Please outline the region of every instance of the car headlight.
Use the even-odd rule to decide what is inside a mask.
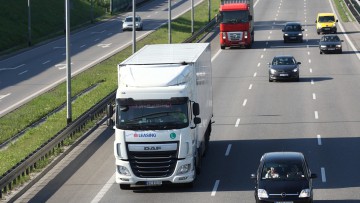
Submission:
[[[337,48],[341,48],[343,46],[341,45],[336,45]]]
[[[306,189],[302,190],[299,196],[299,198],[306,198],[311,196],[311,190],[309,189]]]
[[[322,45],[319,47],[323,48],[326,48],[326,45]]]
[[[190,171],[191,167],[191,164],[184,164],[186,165],[182,165],[178,171],[177,174],[184,174]]]
[[[293,68],[293,72],[298,72],[298,67],[294,69]]]
[[[301,36],[304,34],[300,33],[297,35]]]
[[[270,69],[270,73],[273,74],[277,73],[276,72],[276,70],[274,69]]]
[[[258,195],[259,200],[260,199],[264,198],[268,198],[269,197],[266,190],[262,189],[258,189],[257,191]]]
[[[285,32],[284,36],[288,36],[287,32],[286,34]]]
[[[126,167],[118,165],[117,167],[118,173],[122,175],[129,176],[131,175],[129,171]]]

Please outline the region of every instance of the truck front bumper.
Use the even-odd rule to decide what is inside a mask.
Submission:
[[[194,181],[195,177],[195,170],[193,158],[189,158],[182,160],[178,160],[174,171],[172,175],[168,177],[148,178],[143,178],[135,176],[128,161],[116,160],[116,183],[120,184],[139,185],[159,185],[169,183],[189,183]],[[184,173],[179,173],[180,168],[185,165],[187,165],[188,164],[192,165],[191,166],[188,172]],[[119,170],[119,166],[125,167],[131,175],[125,175],[120,173]]]

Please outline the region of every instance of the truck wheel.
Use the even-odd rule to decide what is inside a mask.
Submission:
[[[120,184],[120,189],[123,190],[129,190],[130,189],[130,185],[128,184]]]
[[[202,155],[202,151],[201,146],[198,150],[196,159],[194,165],[195,163],[195,174],[198,175],[201,173],[201,169]]]
[[[221,46],[221,49],[225,49],[225,46]]]

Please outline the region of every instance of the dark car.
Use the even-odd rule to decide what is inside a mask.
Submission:
[[[342,44],[343,40],[342,40],[335,34],[330,34],[322,36],[319,42],[319,44],[320,54],[325,53],[337,53],[341,54],[342,52]]]
[[[303,33],[302,33],[304,30],[299,22],[289,22],[287,23],[286,23],[283,29],[282,28],[284,43],[285,43],[289,41],[294,41],[303,42]]]
[[[256,203],[284,202],[299,203],[313,203],[313,190],[312,179],[318,176],[315,174],[311,173],[304,155],[300,152],[270,152],[265,154],[261,157],[259,166],[256,174],[251,174],[251,178],[255,180],[255,197]]]
[[[299,66],[302,62],[297,62],[293,56],[289,55],[282,55],[280,56],[275,56],[272,61],[271,63],[268,63],[269,67],[269,82],[271,82],[274,80],[286,80],[284,79],[299,81]]]

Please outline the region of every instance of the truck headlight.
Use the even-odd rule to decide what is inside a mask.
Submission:
[[[259,200],[260,199],[264,198],[268,198],[269,197],[266,190],[262,189],[258,189],[257,191],[258,195]]]
[[[311,196],[311,190],[309,189],[306,189],[302,190],[299,196],[301,198],[306,198]]]
[[[225,41],[226,37],[226,32],[222,32],[222,39],[224,39]]]
[[[118,165],[117,164],[117,169],[119,174],[127,176],[130,176],[131,175],[129,171],[126,167]]]
[[[178,171],[177,174],[184,174],[190,171],[191,167],[191,164],[184,164],[186,165],[182,165]]]

